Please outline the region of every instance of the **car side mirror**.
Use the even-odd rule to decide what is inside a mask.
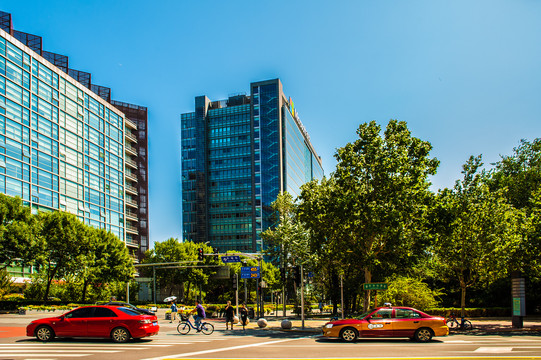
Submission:
[[[64,321],[65,317],[66,316],[62,315],[60,317],[60,321]]]

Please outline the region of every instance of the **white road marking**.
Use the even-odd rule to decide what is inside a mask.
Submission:
[[[80,357],[89,356],[93,354],[54,354],[55,357]],[[31,356],[33,355],[23,354],[18,354],[12,353],[14,354],[2,354],[3,357],[14,357],[27,356]],[[38,356],[42,356],[42,354],[37,354]]]
[[[474,351],[474,352],[491,353],[509,353],[513,351],[513,347],[480,347],[475,350]]]
[[[180,357],[193,356],[212,353],[242,349],[252,347],[264,346],[266,345],[279,343],[291,341],[296,340],[302,338],[294,338],[292,339],[286,339],[259,343],[244,345],[215,349],[199,351],[187,353],[177,354],[145,359],[143,360],[158,360],[175,358]]]
[[[61,349],[57,350],[41,349],[8,349],[6,350],[0,350],[0,355],[4,356],[6,355],[4,353],[8,352],[17,353],[28,353],[37,352],[41,354],[46,353],[67,352],[72,353],[89,352],[90,349],[74,350],[65,350]],[[115,353],[120,351],[108,350],[92,350],[94,349],[90,350],[94,353]]]

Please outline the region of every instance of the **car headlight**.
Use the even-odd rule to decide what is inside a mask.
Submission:
[[[333,324],[327,324],[326,323],[325,328],[332,328],[333,326]]]

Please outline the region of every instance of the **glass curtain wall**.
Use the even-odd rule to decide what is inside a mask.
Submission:
[[[124,141],[123,132],[124,120],[122,115],[112,110],[88,91],[34,54],[28,52],[15,41],[11,40],[0,30],[0,192],[13,196],[18,196],[35,211],[63,210],[75,214],[86,223],[98,228],[108,229],[124,241]]]

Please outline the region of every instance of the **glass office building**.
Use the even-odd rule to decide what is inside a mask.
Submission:
[[[284,95],[280,79],[251,83],[249,96],[244,94],[231,96],[226,100],[211,101],[205,96],[195,97],[195,112],[181,114],[182,214],[184,240],[210,244],[221,251],[234,250],[248,252],[259,252],[265,247],[259,234],[271,225],[272,203],[281,191],[287,191],[295,197],[299,195],[301,185],[315,178],[319,179],[323,177],[321,160],[313,147],[291,99]]]
[[[69,68],[68,57],[42,50],[42,37],[13,30],[11,14],[0,11],[0,192],[13,196],[18,196],[35,211],[63,210],[77,215],[79,219],[92,226],[110,231],[126,243],[134,257],[139,257],[148,247],[148,237],[141,240],[138,230],[139,223],[144,222],[145,230],[148,222],[146,195],[148,186],[146,180],[146,108],[111,101],[109,88],[92,84],[90,73]],[[144,215],[139,217],[138,195],[142,191],[136,187],[141,178],[138,163],[144,162]],[[126,115],[130,106],[144,113],[144,128],[139,132],[142,122],[134,115]]]

